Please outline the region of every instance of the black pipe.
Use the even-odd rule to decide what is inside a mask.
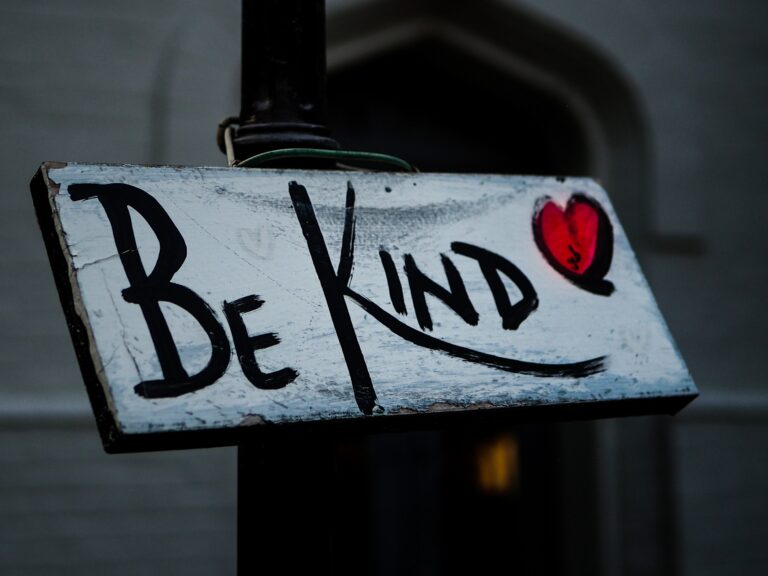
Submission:
[[[240,161],[259,153],[282,148],[306,147],[337,150],[338,144],[330,137],[326,121],[325,0],[242,0],[242,31],[241,108],[238,126],[234,126],[233,139],[235,158]]]
[[[233,144],[235,159],[241,161],[259,153],[284,148],[307,148],[338,149],[326,126],[325,0],[242,0],[242,31],[241,108],[238,125],[233,126]],[[325,439],[275,436],[261,442],[245,442],[238,446],[238,575],[296,574],[331,575],[332,535],[336,498],[334,494],[334,444]],[[303,159],[279,165],[297,168],[329,168],[333,162]]]

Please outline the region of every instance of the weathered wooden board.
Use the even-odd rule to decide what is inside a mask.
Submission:
[[[696,395],[696,389],[674,345],[605,192],[591,180],[476,175],[407,174],[49,164],[42,167],[31,189],[84,376],[108,451],[234,443],[253,431],[420,425],[429,413],[438,426],[467,413],[509,417],[517,414],[580,416],[676,411]]]

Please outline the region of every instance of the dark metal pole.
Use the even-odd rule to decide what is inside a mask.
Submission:
[[[332,574],[333,536],[337,515],[344,514],[343,498],[335,485],[335,452],[332,440],[308,437],[270,437],[259,441],[240,445],[238,449],[238,518],[237,559],[239,576],[261,576],[273,574],[308,574],[320,576]]]
[[[329,135],[325,122],[325,19],[324,0],[242,0],[242,83],[239,125],[234,127],[232,141],[235,158],[240,161],[259,153],[277,149],[299,147],[337,149],[338,145]],[[334,485],[335,443],[327,438],[276,435],[240,445],[238,451],[238,576],[278,574],[331,574],[331,528],[334,522],[334,502],[338,502]],[[305,160],[291,167],[321,167]]]
[[[234,128],[233,143],[236,160],[242,160],[259,153],[282,148],[306,147],[328,149],[337,149],[338,145],[329,135],[326,118],[325,0],[242,0],[242,31],[241,108],[238,126]]]

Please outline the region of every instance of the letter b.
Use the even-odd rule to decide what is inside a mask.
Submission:
[[[170,281],[186,259],[187,251],[183,237],[161,205],[144,190],[125,184],[72,184],[68,190],[73,201],[96,197],[102,205],[110,222],[117,250],[130,285],[122,293],[125,301],[139,305],[148,327],[157,355],[163,375],[162,379],[142,381],[134,387],[137,394],[146,398],[176,397],[211,385],[223,375],[227,368],[230,356],[230,344],[223,328],[206,302],[190,288]],[[160,302],[171,303],[183,309],[195,319],[206,333],[211,343],[211,357],[205,368],[191,376],[184,369],[174,340],[160,306]],[[156,264],[150,273],[146,273],[140,257],[129,212],[129,206],[143,217],[158,239],[160,248]]]

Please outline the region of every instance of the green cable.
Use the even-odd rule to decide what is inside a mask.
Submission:
[[[339,160],[356,160],[390,165],[409,172],[417,172],[416,168],[404,160],[390,155],[378,153],[353,151],[306,148],[289,148],[270,151],[258,154],[239,162],[234,166],[248,168],[258,167],[270,162],[277,160],[295,158],[313,158]]]

